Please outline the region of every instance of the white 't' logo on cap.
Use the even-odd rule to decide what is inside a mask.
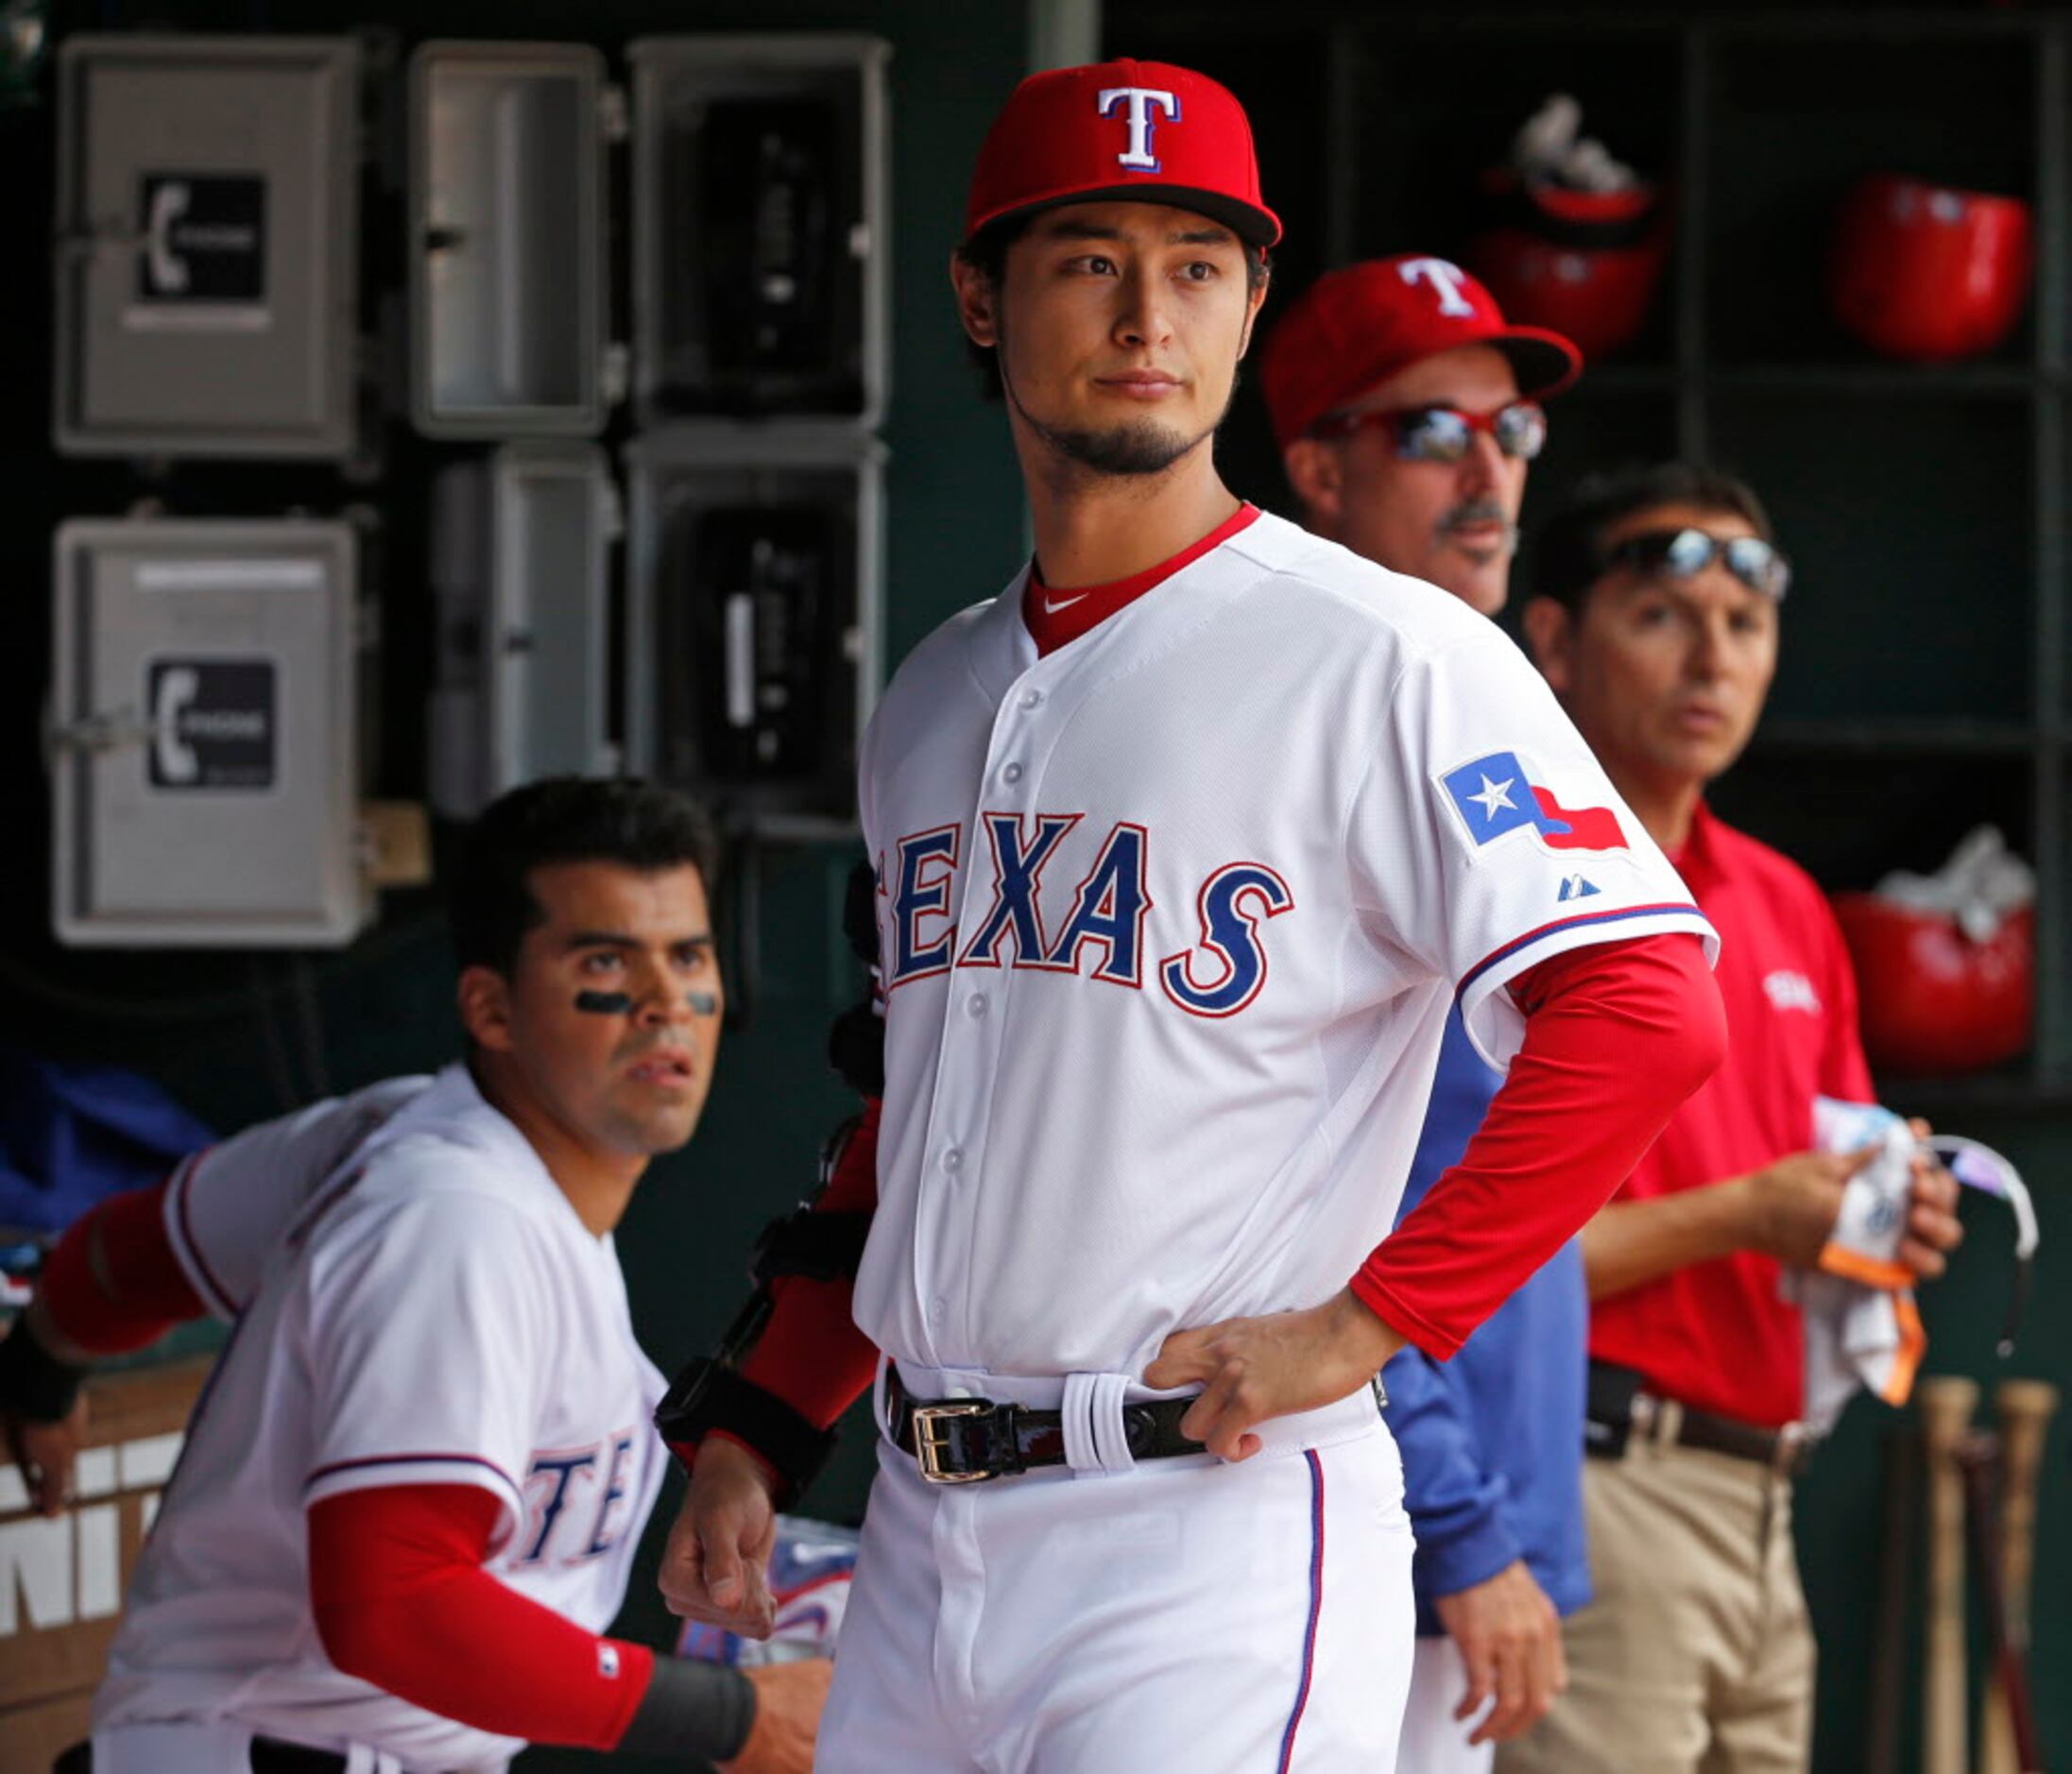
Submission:
[[[1162,167],[1151,149],[1156,111],[1169,121],[1178,121],[1181,111],[1176,94],[1168,91],[1130,87],[1102,90],[1097,95],[1097,113],[1104,118],[1115,114],[1119,105],[1126,101],[1129,140],[1128,148],[1118,156],[1118,163],[1125,168],[1156,173]]]
[[[1439,297],[1439,313],[1455,317],[1474,317],[1475,308],[1461,295],[1464,273],[1452,263],[1433,257],[1422,257],[1404,262],[1398,267],[1399,276],[1406,284],[1413,285],[1428,281]]]

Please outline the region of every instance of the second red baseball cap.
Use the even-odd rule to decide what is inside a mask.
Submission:
[[[1428,356],[1461,346],[1485,344],[1502,350],[1511,360],[1522,396],[1556,393],[1575,380],[1584,366],[1581,352],[1569,340],[1549,330],[1509,325],[1484,285],[1452,262],[1428,255],[1404,254],[1357,264],[1321,277],[1285,314],[1264,345],[1259,374],[1277,441],[1283,447],[1396,372]]]
[[[1163,203],[1205,213],[1227,225],[1251,246],[1270,247],[1281,238],[1280,220],[1262,201],[1251,126],[1241,104],[1227,89],[1203,75],[1169,63],[1124,60],[1038,73],[1020,81],[988,132],[974,169],[966,214],[966,238],[1001,217],[1082,201],[1120,198]]]

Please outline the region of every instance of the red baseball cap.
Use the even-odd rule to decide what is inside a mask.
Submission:
[[[1119,198],[1168,204],[1206,214],[1228,226],[1252,247],[1271,247],[1282,236],[1279,219],[1262,202],[1251,128],[1241,104],[1226,88],[1202,75],[1172,64],[1127,60],[1044,72],[1021,80],[990,128],[979,154],[968,194],[966,238],[996,219],[1074,202]]]
[[[1260,383],[1277,440],[1283,447],[1393,374],[1424,358],[1459,346],[1487,344],[1503,351],[1514,367],[1522,396],[1547,396],[1569,385],[1583,370],[1583,355],[1569,340],[1549,330],[1507,325],[1494,299],[1481,283],[1452,262],[1428,255],[1405,254],[1360,263],[1325,275],[1289,309],[1268,338],[1261,353]]]

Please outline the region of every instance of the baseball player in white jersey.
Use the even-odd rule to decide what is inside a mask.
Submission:
[[[705,893],[709,850],[703,819],[682,797],[635,783],[562,780],[518,791],[491,808],[470,835],[454,902],[469,1059],[431,1078],[398,1079],[248,1132],[183,1163],[163,1189],[76,1228],[5,1367],[62,1382],[61,1365],[204,1308],[232,1324],[139,1562],[96,1704],[91,1765],[99,1774],[498,1769],[529,1739],[738,1761],[736,1768],[805,1768],[820,1678],[796,1666],[757,1680],[600,1636],[617,1612],[664,1458],[649,1424],[661,1380],[636,1342],[610,1233],[650,1157],[689,1138],[711,1083],[721,994]],[[0,1390],[11,1416],[63,1416],[25,1407],[22,1385]]]
[[[694,1465],[661,1580],[678,1611],[753,1631],[766,1627],[769,1523],[875,1356],[881,1461],[816,1766],[841,1774],[945,1769],[1052,1774],[1391,1767],[1412,1656],[1411,1540],[1373,1375],[1407,1339],[1443,1357],[1591,1212],[1721,1050],[1706,925],[1513,644],[1461,603],[1245,505],[1222,486],[1210,456],[1280,230],[1260,198],[1247,123],[1229,93],[1184,68],[1125,60],[1036,76],[1019,86],[982,149],[954,280],[966,332],[996,360],[1034,515],[1037,557],[1003,592],[945,623],[899,669],[863,748],[859,799],[876,885],[884,1084],[821,1208],[871,1216],[856,1273],[779,1290],[762,1344],[719,1376],[698,1366],[664,1411],[665,1435]],[[1465,1160],[1391,1234],[1449,1007],[1457,998],[1479,1048],[1513,1074]]]

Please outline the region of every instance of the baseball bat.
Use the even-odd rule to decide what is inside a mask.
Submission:
[[[1924,1440],[1927,1480],[1928,1547],[1922,1774],[1967,1774],[1967,1686],[1964,1571],[1965,1488],[1955,1456],[1978,1402],[1977,1383],[1961,1376],[1937,1376],[1922,1379],[1916,1392]]]
[[[1908,1678],[1909,1623],[1920,1501],[1921,1444],[1919,1434],[1903,1428],[1884,1438],[1884,1497],[1878,1587],[1880,1609],[1869,1688],[1864,1774],[1899,1774],[1899,1738],[1910,1688]]]
[[[2011,1655],[2027,1673],[2036,1501],[2044,1449],[2050,1421],[2060,1402],[2057,1389],[2044,1380],[2003,1380],[1994,1390],[2001,1452],[1998,1567]],[[1986,1687],[1981,1718],[1978,1766],[1980,1774],[2029,1774],[2038,1764],[2022,1756],[2016,1713],[1998,1660]]]
[[[2001,1452],[1997,1435],[1978,1430],[1961,1441],[1955,1456],[1964,1485],[1967,1541],[1973,1573],[1986,1624],[1991,1674],[1998,1679],[2011,1726],[2016,1765],[2027,1774],[2042,1767],[2025,1655],[2014,1638],[2002,1575],[2000,1527]]]

